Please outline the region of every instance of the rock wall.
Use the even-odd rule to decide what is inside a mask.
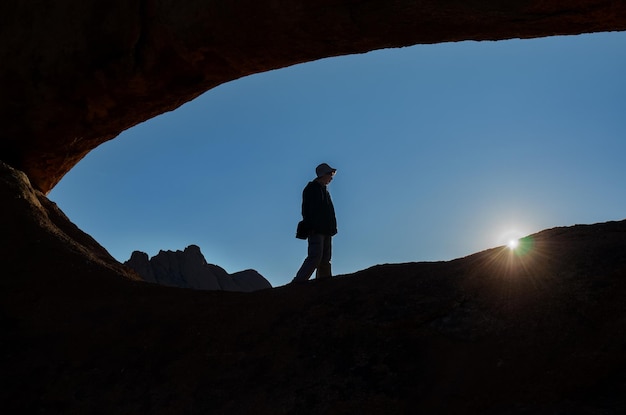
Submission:
[[[2,213],[0,217],[0,263],[2,267],[0,282],[1,287],[9,293],[12,283],[23,283],[29,280],[40,281],[40,275],[49,275],[51,283],[58,277],[81,284],[93,283],[94,274],[100,274],[121,276],[131,280],[139,281],[140,277],[132,270],[119,263],[95,240],[72,223],[62,211],[41,192],[33,188],[25,174],[0,161],[0,200],[2,200]],[[112,283],[112,279],[107,279],[107,283]],[[39,289],[33,285],[32,290]]]
[[[95,240],[78,229],[45,195],[88,151],[137,123],[174,108],[217,85],[249,74],[315,59],[382,48],[468,39],[504,39],[626,29],[626,2],[597,0],[473,0],[469,1],[401,0],[182,1],[112,0],[105,2],[3,0],[0,4],[0,170],[0,265],[0,323],[4,332],[0,346],[0,400],[6,413],[320,413],[608,413],[625,413],[624,386],[626,377],[624,296],[626,292],[625,222],[555,231],[542,235],[547,250],[509,279],[510,261],[495,250],[448,263],[391,265],[321,284],[262,291],[254,295],[177,290],[136,282],[138,275],[112,258]]]
[[[268,0],[216,1],[194,0],[112,0],[105,2],[86,2],[82,0],[59,0],[52,2],[5,0],[0,3],[0,92],[0,111],[4,122],[0,123],[0,159],[27,174],[34,187],[46,193],[90,150],[136,124],[177,107],[215,86],[247,75],[326,57],[418,44],[468,40],[491,40],[535,37],[626,29],[626,2],[598,0],[567,1],[563,0],[476,0],[472,1],[400,0],[295,0],[280,2]]]

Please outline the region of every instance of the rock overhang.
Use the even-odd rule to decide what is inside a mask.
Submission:
[[[462,2],[416,1],[412,0],[355,2],[351,0],[295,0],[285,4],[264,0],[206,2],[201,0],[171,1],[114,0],[103,5],[75,0],[61,0],[40,8],[18,1],[3,2],[0,6],[3,47],[0,51],[0,88],[3,92],[0,108],[6,120],[0,128],[0,159],[26,173],[34,186],[46,194],[79,161],[91,150],[137,124],[179,106],[218,85],[247,75],[323,58],[387,48],[465,40],[497,40],[626,30],[626,3],[597,0],[581,0],[574,3],[560,0],[535,1],[519,0],[504,2],[493,0]]]

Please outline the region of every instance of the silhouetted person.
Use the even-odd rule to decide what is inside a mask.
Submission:
[[[308,255],[294,278],[293,283],[307,282],[316,269],[316,279],[328,278],[332,276],[331,267],[332,245],[332,238],[337,232],[337,225],[334,207],[327,187],[337,171],[324,162],[316,167],[316,179],[308,183],[303,191],[302,202],[302,225],[306,234],[299,237],[307,236],[308,242]]]

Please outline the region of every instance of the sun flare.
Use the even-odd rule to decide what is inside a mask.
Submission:
[[[506,232],[502,232],[497,239],[498,246],[503,246],[507,249],[511,251],[515,251],[521,248],[524,243],[523,240],[527,232],[525,232],[518,226],[510,226]]]
[[[515,250],[519,245],[519,239],[511,239],[507,244],[508,248],[512,250]]]

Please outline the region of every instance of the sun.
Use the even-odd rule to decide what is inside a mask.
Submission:
[[[512,226],[510,225],[507,231],[501,233],[497,239],[498,246],[504,246],[511,251],[515,251],[520,248],[523,243],[523,239],[526,234],[519,226]]]
[[[525,256],[534,250],[535,244],[534,238],[531,236],[523,236],[529,234],[526,232],[522,232],[519,227],[509,229],[508,231],[501,234],[498,240],[498,246],[502,249],[509,252],[512,255],[519,257]]]
[[[507,245],[510,250],[515,250],[519,245],[519,239],[512,239],[508,241]]]

